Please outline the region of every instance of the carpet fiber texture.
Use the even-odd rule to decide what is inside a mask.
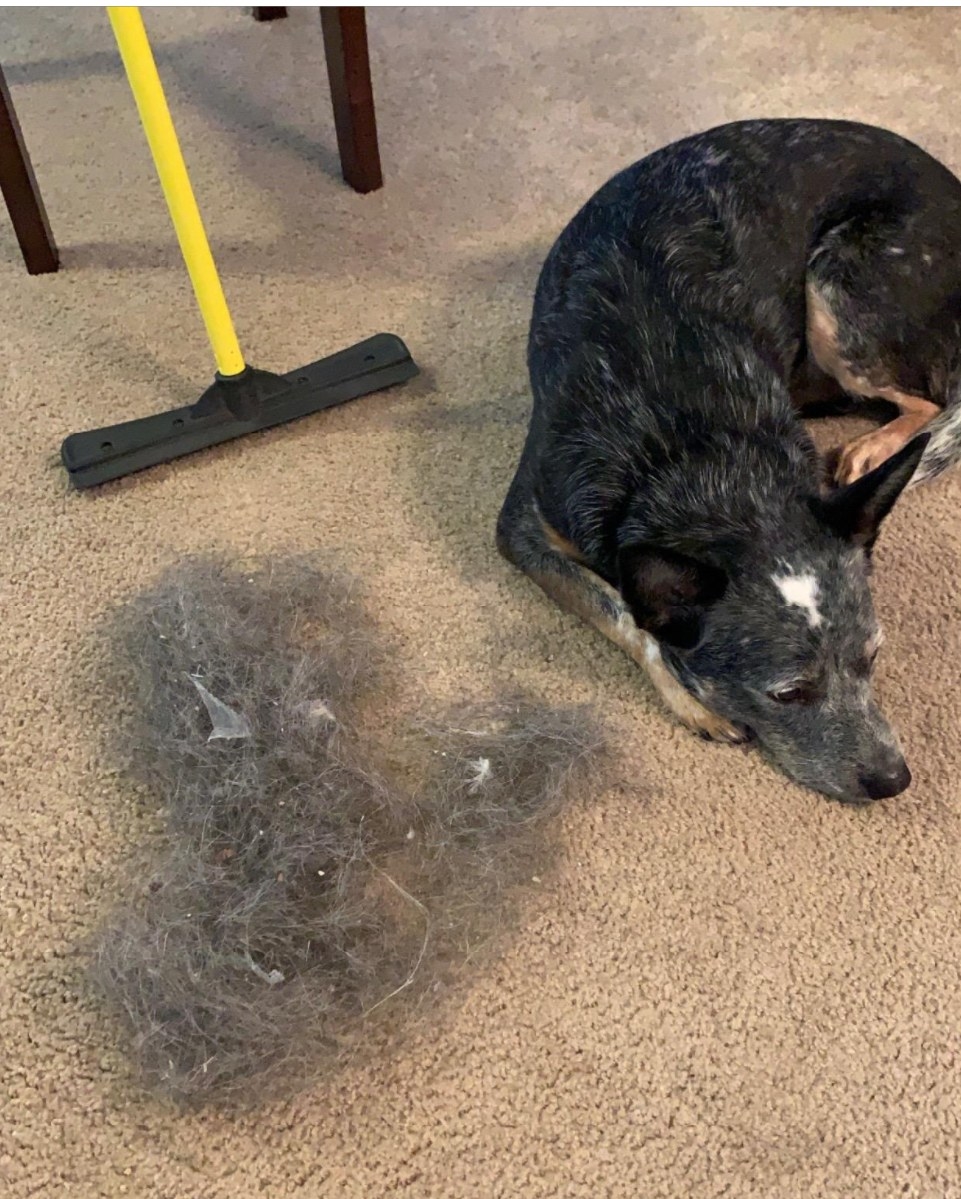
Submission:
[[[845,809],[790,785],[750,751],[704,745],[671,723],[626,657],[550,604],[496,556],[492,527],[524,433],[528,402],[523,350],[534,276],[551,240],[576,207],[615,170],[667,140],[727,119],[767,115],[848,116],[894,127],[961,170],[961,139],[955,120],[961,48],[956,9],[369,9],[369,26],[386,188],[361,198],[340,182],[316,9],[265,27],[241,9],[146,9],[146,19],[245,351],[253,364],[283,372],[383,329],[402,334],[424,371],[411,385],[84,495],[67,492],[56,454],[65,433],[191,403],[210,379],[212,363],[104,12],[96,9],[6,9],[2,58],[65,264],[56,277],[28,278],[6,221],[0,221],[0,394],[3,413],[0,704],[0,1192],[17,1198],[123,1196],[180,1199],[291,1195],[429,1199],[938,1198],[961,1195],[959,1063],[961,1052],[961,736],[959,732],[961,475],[905,497],[891,518],[878,550],[875,595],[888,638],[879,670],[882,700],[901,730],[916,781],[904,797],[864,810]],[[551,700],[598,702],[618,730],[621,778],[568,812],[560,870],[532,887],[525,917],[496,966],[478,975],[436,1027],[417,1031],[383,1063],[337,1074],[301,1098],[245,1115],[172,1115],[134,1089],[114,1034],[83,987],[81,945],[112,901],[124,866],[156,829],[157,815],[108,770],[99,744],[124,697],[103,692],[88,635],[102,612],[190,551],[262,552],[329,547],[365,579],[397,652],[382,718],[416,712],[425,687],[440,699],[481,698],[510,678]]]

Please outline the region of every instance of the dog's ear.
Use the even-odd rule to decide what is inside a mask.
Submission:
[[[647,543],[638,543],[621,548],[618,555],[619,588],[638,626],[666,644],[679,648],[690,648],[699,640],[703,616],[707,607],[722,596],[727,586],[727,575],[720,569],[687,556]]]
[[[913,476],[930,435],[923,432],[911,440],[900,450],[875,469],[854,482],[840,488],[827,498],[818,501],[817,509],[819,518],[839,535],[870,553],[878,534],[881,523]]]

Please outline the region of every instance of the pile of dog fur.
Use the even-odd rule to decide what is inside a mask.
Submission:
[[[128,699],[111,747],[122,767],[165,813],[166,829],[152,867],[137,874],[94,938],[90,980],[121,1022],[145,1087],[185,1105],[210,1100],[237,1102],[299,1087],[370,1041],[375,1028],[389,1038],[441,991],[460,965],[502,927],[524,884],[547,868],[558,836],[554,816],[574,787],[598,769],[603,738],[590,710],[554,710],[517,698],[451,714],[439,727],[415,730],[428,767],[416,784],[403,785],[373,763],[386,760],[385,746],[363,733],[363,704],[376,689],[384,652],[352,584],[316,559],[299,557],[238,566],[223,558],[194,559],[169,572],[152,590],[112,613],[106,631],[113,681]]]

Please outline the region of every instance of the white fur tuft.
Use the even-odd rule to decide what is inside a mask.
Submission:
[[[790,573],[773,576],[772,580],[787,604],[805,610],[809,626],[813,629],[822,625],[822,616],[818,606],[819,584],[815,575],[809,571],[802,573]]]

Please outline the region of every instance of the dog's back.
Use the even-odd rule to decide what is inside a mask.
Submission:
[[[917,212],[924,212],[924,226],[917,228],[914,275],[902,235],[896,304],[907,325],[926,321],[933,326],[924,342],[924,362],[943,364],[944,381],[934,399],[942,403],[958,377],[956,323],[937,319],[958,308],[961,183],[926,152],[893,133],[844,121],[744,121],[702,133],[654,153],[615,176],[590,199],[557,239],[542,269],[535,296],[527,356],[545,466],[561,458],[564,443],[580,429],[606,459],[623,458],[627,439],[635,467],[688,448],[706,434],[761,423],[779,440],[790,440],[796,424],[787,386],[805,353],[807,312],[805,282],[809,263],[826,236],[837,230],[910,226]]]

